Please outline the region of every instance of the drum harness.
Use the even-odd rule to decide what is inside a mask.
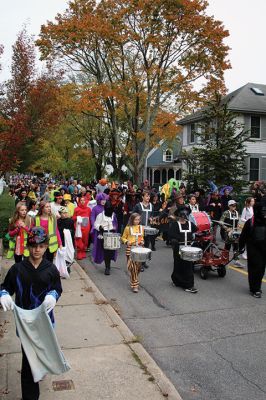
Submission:
[[[146,213],[145,218],[145,226],[148,226],[148,213],[151,212],[152,212],[152,205],[153,204],[149,203],[149,208],[147,209],[148,208],[144,208],[144,206],[142,202],[140,202],[140,205],[143,213],[144,212]]]
[[[185,246],[187,246],[187,234],[192,232],[191,227],[191,223],[189,220],[188,223],[189,225],[188,230],[182,228],[182,224],[178,221],[177,222],[179,227],[180,233],[184,233],[185,235]]]
[[[142,227],[140,224],[139,229],[140,227],[139,232],[135,233],[133,231],[133,227],[130,227],[130,232],[131,236],[135,236],[135,242],[137,247],[138,245],[138,237],[143,235],[143,225]]]

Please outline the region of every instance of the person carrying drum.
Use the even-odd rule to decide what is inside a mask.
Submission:
[[[233,246],[233,252],[236,253],[238,252],[238,241],[240,234],[240,232],[236,230],[238,229],[239,217],[238,211],[236,209],[237,204],[235,200],[229,200],[228,205],[229,209],[225,211],[222,215],[220,219],[221,225],[221,236],[225,241],[225,249],[229,251]],[[234,265],[239,268],[245,268],[236,257]]]
[[[178,286],[182,288],[187,292],[192,293],[197,293],[198,291],[194,286],[194,279],[193,262],[189,261],[183,260],[180,255],[180,246],[184,246],[190,245],[193,240],[193,235],[197,230],[197,226],[188,220],[188,209],[184,206],[178,208],[175,212],[176,220],[172,220],[169,225],[169,236],[171,240],[173,250],[174,262],[174,268],[172,273],[171,278],[175,286]]]
[[[140,224],[141,216],[137,213],[132,213],[129,219],[128,224],[125,228],[121,239],[123,243],[127,245],[126,251],[127,263],[127,267],[130,274],[130,281],[131,287],[134,293],[137,293],[139,288],[139,273],[141,270],[141,262],[136,262],[132,260],[131,256],[131,252],[132,246],[143,246],[144,242],[144,227]]]
[[[98,264],[105,262],[105,270],[104,275],[110,275],[111,264],[111,260],[116,261],[117,257],[117,250],[105,249],[103,245],[104,243],[103,236],[104,232],[110,232],[108,233],[117,232],[118,224],[117,219],[110,201],[107,201],[104,206],[104,210],[102,213],[98,214],[94,223],[94,229],[98,230],[97,240],[94,244],[94,246],[97,246],[97,260],[94,258],[94,262]]]
[[[133,210],[133,213],[138,213],[141,217],[141,224],[145,227],[149,227],[153,216],[153,211],[154,211],[152,203],[150,201],[150,193],[147,191],[143,191],[142,196],[142,201],[137,204],[136,205]],[[155,245],[156,234],[146,234],[145,232],[144,241],[144,245],[147,249],[151,243],[151,250],[154,251],[156,250]],[[143,266],[148,269],[148,267],[147,263]]]

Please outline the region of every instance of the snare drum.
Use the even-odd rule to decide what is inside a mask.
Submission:
[[[206,212],[194,212],[189,215],[189,220],[195,224],[198,228],[198,232],[209,231],[211,228],[211,220],[209,216]]]
[[[238,240],[241,234],[241,232],[239,231],[233,230],[228,233],[228,237],[229,239],[234,241]]]
[[[145,262],[150,259],[151,259],[151,250],[147,248],[139,247],[135,246],[137,247],[132,247],[131,250],[130,256],[133,262]]]
[[[144,228],[144,235],[147,236],[154,236],[158,234],[159,232],[159,230],[158,229],[146,226]]]
[[[120,238],[121,235],[119,233],[105,232],[103,234],[103,238],[104,242],[103,245],[104,249],[109,250],[113,250],[120,249],[121,245]]]
[[[184,246],[180,247],[180,258],[186,261],[191,261],[193,262],[198,261],[202,258],[203,254],[203,250],[201,248],[189,246]]]

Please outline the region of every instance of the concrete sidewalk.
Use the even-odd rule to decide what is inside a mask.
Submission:
[[[48,376],[40,383],[41,393],[40,400],[70,400],[123,400],[158,400],[163,399],[182,400],[175,388],[127,327],[116,312],[77,263],[72,266],[71,278],[63,281],[63,294],[55,309],[56,329],[57,336],[64,353],[71,366],[71,371],[61,376]],[[15,334],[14,318],[11,312],[5,313],[1,309],[0,314],[0,400],[16,400],[21,399],[20,390],[20,372],[21,358],[20,343]],[[11,263],[4,260],[2,261],[1,282]]]

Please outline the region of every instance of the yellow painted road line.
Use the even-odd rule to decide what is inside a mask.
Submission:
[[[247,276],[248,275],[247,271],[246,271],[242,269],[240,269],[231,265],[229,265],[229,268],[240,273],[242,273],[242,274]],[[262,282],[266,283],[266,279],[262,279]]]

